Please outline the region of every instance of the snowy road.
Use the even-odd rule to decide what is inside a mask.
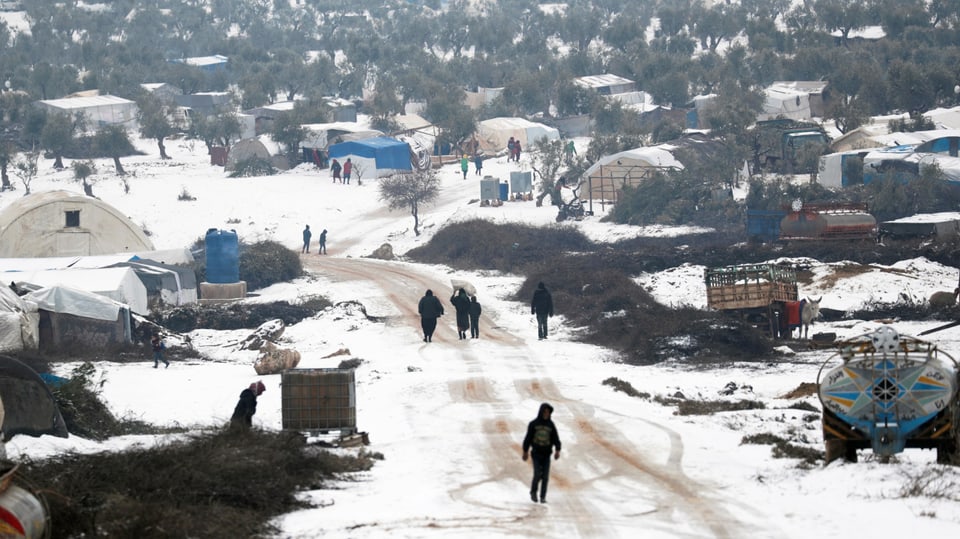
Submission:
[[[305,267],[342,288],[355,290],[350,283],[375,284],[384,303],[373,308],[388,312],[387,332],[419,347],[417,371],[385,373],[357,392],[378,392],[376,403],[393,402],[389,409],[375,409],[358,404],[358,420],[374,442],[368,449],[385,454],[366,482],[333,493],[333,505],[315,511],[324,536],[367,537],[386,535],[405,537],[441,536],[634,537],[642,528],[644,537],[706,537],[731,538],[756,535],[758,514],[725,499],[722,491],[685,473],[683,436],[657,419],[640,417],[630,410],[612,410],[584,401],[582,369],[602,369],[602,364],[572,367],[568,361],[558,362],[563,346],[580,346],[574,343],[528,340],[518,332],[526,329],[498,326],[499,313],[487,305],[481,323],[481,340],[459,341],[454,333],[449,281],[435,269],[408,264],[346,258],[304,256]],[[548,505],[533,504],[528,499],[529,464],[520,460],[520,447],[525,428],[540,401],[551,401],[564,446],[561,458],[553,463]],[[432,343],[422,343],[416,304],[429,287],[443,300],[447,309]],[[397,452],[422,454],[420,470],[394,468],[391,463]],[[362,519],[352,504],[361,502],[370,509]],[[395,393],[391,399],[382,398],[382,390]],[[319,530],[303,531],[304,538]]]

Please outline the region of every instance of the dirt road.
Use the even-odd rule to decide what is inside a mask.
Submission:
[[[434,342],[421,345],[421,354],[443,352],[450,374],[447,378],[449,401],[441,406],[436,402],[402,402],[410,414],[432,413],[453,407],[470,411],[459,415],[456,429],[476,435],[475,461],[484,467],[477,480],[458,480],[459,474],[451,465],[448,489],[453,500],[502,513],[503,517],[482,524],[467,519],[427,521],[415,518],[376,525],[398,533],[418,535],[417,528],[489,533],[491,525],[504,534],[549,537],[636,537],[637,531],[644,530],[643,537],[700,537],[733,538],[757,535],[756,522],[764,520],[752,510],[725,499],[714,487],[689,478],[683,470],[684,446],[681,436],[665,424],[625,415],[623,411],[600,409],[565,394],[565,387],[554,379],[561,374],[538,347],[528,346],[525,338],[497,324],[498,313],[485,305],[481,326],[484,348],[458,345],[451,319],[440,324]],[[408,332],[412,341],[421,337],[416,306],[425,289],[433,289],[445,303],[451,285],[429,269],[410,264],[335,257],[305,256],[304,266],[332,281],[374,283],[401,314],[387,324]],[[527,421],[533,417],[529,402],[550,401],[555,407],[564,446],[561,459],[554,464],[551,475],[549,508],[528,502],[529,464],[520,461],[520,445]],[[516,493],[515,498],[490,508],[489,496],[479,494],[495,487]],[[629,420],[632,439],[617,425]],[[638,427],[643,433],[643,440],[635,439]],[[733,516],[747,514],[747,523]]]

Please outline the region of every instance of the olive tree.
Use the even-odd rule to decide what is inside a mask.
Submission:
[[[408,209],[414,219],[414,233],[419,237],[419,210],[421,205],[434,201],[439,196],[439,179],[431,168],[406,174],[402,174],[380,179],[379,184],[380,200],[387,202],[390,209]]]

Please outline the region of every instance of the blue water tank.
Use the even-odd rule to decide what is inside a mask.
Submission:
[[[221,230],[212,228],[207,231],[205,238],[206,264],[206,282],[211,283],[217,283],[222,284],[235,283],[239,281],[239,250],[238,237],[235,230]]]
[[[508,200],[509,196],[509,185],[506,183],[499,183],[499,192],[500,200],[504,201]]]

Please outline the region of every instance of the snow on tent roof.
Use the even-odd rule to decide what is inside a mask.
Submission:
[[[109,95],[54,99],[50,100],[40,100],[45,105],[66,110],[84,109],[92,107],[119,105],[130,105],[135,103],[133,101],[116,96]]]
[[[667,148],[662,146],[643,147],[624,151],[602,157],[583,174],[587,177],[591,177],[602,170],[604,176],[617,177],[617,178],[629,176],[634,169],[642,168],[647,169],[651,168],[666,169],[684,169],[683,165],[679,162]]]

